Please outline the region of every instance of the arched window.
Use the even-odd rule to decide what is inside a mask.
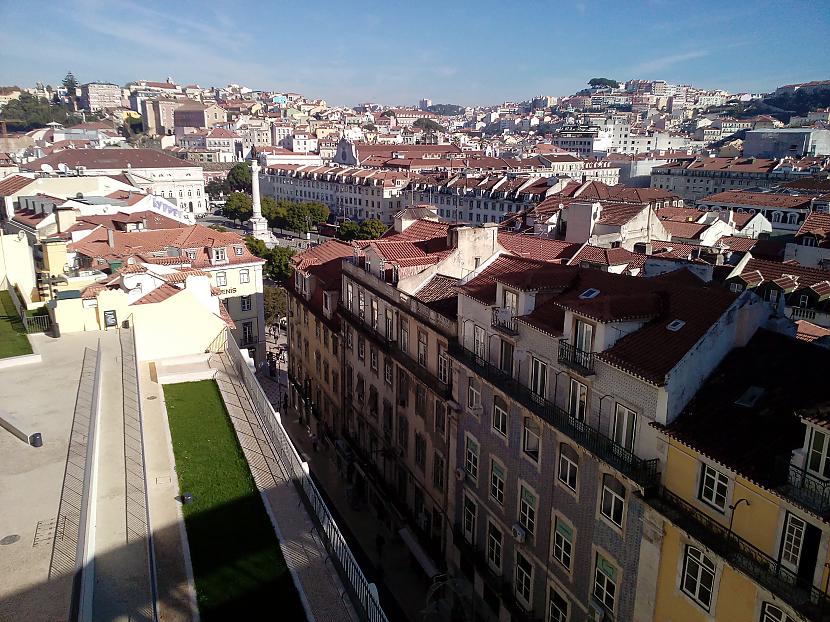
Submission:
[[[775,223],[780,223],[781,221],[782,216],[781,212],[775,211],[772,215],[772,222]]]
[[[789,616],[779,608],[769,603],[763,603],[762,614],[760,622],[795,622],[792,617]]]
[[[798,220],[798,214],[794,212],[787,214],[787,223],[790,224],[797,224]]]

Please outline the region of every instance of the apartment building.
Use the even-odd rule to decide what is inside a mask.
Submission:
[[[664,535],[656,569],[658,580],[653,619],[681,622],[708,619],[741,622],[789,622],[827,619],[830,614],[830,599],[827,594],[830,497],[827,466],[828,394],[822,372],[830,363],[828,349],[761,329],[742,347],[729,354],[696,394],[693,402],[671,425],[655,427],[666,448],[662,487],[645,500],[649,506],[644,519]]]
[[[88,83],[81,86],[81,104],[82,108],[94,112],[122,107],[122,96],[121,87],[115,84],[107,83]]]
[[[461,280],[458,304],[458,342],[450,347],[458,368],[453,400],[459,404],[457,443],[458,468],[453,502],[455,556],[449,556],[451,572],[470,581],[471,590],[487,607],[475,610],[484,619],[601,619],[603,615],[619,620],[652,619],[657,587],[655,561],[659,557],[661,533],[645,520],[646,508],[642,500],[658,483],[665,454],[652,422],[669,423],[675,419],[705,378],[733,346],[742,344],[743,330],[753,331],[769,314],[765,304],[687,279],[682,272],[648,280],[520,258],[499,256]]]
[[[344,425],[341,385],[342,379],[341,323],[339,311],[341,285],[342,261],[353,256],[353,247],[338,241],[330,240],[293,258],[294,277],[285,283],[288,300],[287,334],[288,338],[288,373],[291,384],[290,405],[296,413],[305,417],[314,433],[323,441],[333,442],[343,434]]]
[[[272,196],[278,200],[285,199],[297,201],[315,201],[324,203],[338,216],[361,221],[370,218],[378,219],[387,224],[391,224],[394,216],[402,207],[402,195],[410,178],[407,173],[379,170],[322,166],[280,164],[271,166],[259,175],[263,194]]]
[[[774,159],[713,157],[668,163],[651,169],[651,187],[665,189],[680,196],[687,201],[693,202],[703,197],[720,192],[752,188],[766,188],[783,182],[811,177],[828,170],[830,162],[827,158],[811,158],[774,160]]]
[[[240,347],[247,348],[258,364],[265,360],[265,332],[262,269],[264,261],[251,254],[240,236],[230,232],[219,232],[201,225],[142,231],[122,231],[103,221],[100,226],[81,239],[68,244],[66,263],[70,270],[101,270],[112,274],[137,262],[177,268],[197,269],[209,277],[211,285],[226,309],[233,324],[232,333]]]
[[[82,176],[113,176],[131,185],[161,197],[166,197],[184,210],[191,213],[203,213],[207,205],[202,167],[157,150],[147,149],[66,149],[26,163],[20,169],[39,174],[47,164],[54,170],[66,170]]]
[[[711,211],[732,211],[742,214],[761,214],[771,224],[772,229],[784,232],[796,232],[813,210],[816,195],[789,190],[752,191],[746,190],[729,190],[702,197],[695,202],[700,209]]]

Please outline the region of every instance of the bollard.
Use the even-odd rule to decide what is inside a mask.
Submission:
[[[41,433],[35,433],[30,436],[29,442],[32,447],[38,448],[42,446],[42,438]]]

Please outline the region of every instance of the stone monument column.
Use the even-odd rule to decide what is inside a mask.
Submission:
[[[270,241],[271,235],[267,221],[262,215],[259,182],[259,176],[260,166],[255,158],[252,162],[252,216],[248,222],[252,237],[264,241]]]

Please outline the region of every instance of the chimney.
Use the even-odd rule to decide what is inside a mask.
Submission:
[[[76,223],[76,214],[73,208],[59,207],[55,209],[56,224],[59,233],[63,233]]]
[[[112,229],[108,228],[107,231],[107,241],[108,245],[110,248],[114,248],[114,233]]]
[[[653,253],[653,246],[651,242],[646,242],[644,248],[644,254],[650,257]]]

